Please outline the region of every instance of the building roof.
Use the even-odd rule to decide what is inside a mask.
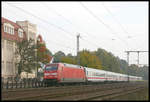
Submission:
[[[1,17],[1,20],[2,24],[7,22],[8,23],[12,24],[15,28],[20,28],[22,27],[17,24],[3,17]]]
[[[3,17],[1,17],[1,28],[2,34],[1,32],[2,38],[9,40],[18,41],[22,39],[22,37],[21,39],[18,35],[18,28],[21,28],[22,30],[21,26],[20,26],[14,22],[11,21]],[[14,25],[14,35],[9,34],[6,32],[4,32],[3,26],[4,28],[3,24],[5,23],[8,23],[12,25],[13,27]],[[26,38],[26,35],[24,31],[23,34],[23,39]]]

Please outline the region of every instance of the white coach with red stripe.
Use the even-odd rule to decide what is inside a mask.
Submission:
[[[107,79],[106,80],[106,75],[107,71],[101,70],[90,68],[84,67],[85,69],[87,81],[91,82],[95,82],[106,81]]]

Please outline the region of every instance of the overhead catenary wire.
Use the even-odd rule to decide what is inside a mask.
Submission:
[[[48,22],[40,18],[27,11],[24,10],[9,3],[12,6],[20,10],[22,10],[24,12],[32,16],[35,17],[38,19],[46,23]],[[53,23],[47,23],[55,27],[57,27],[59,29],[63,30],[64,32],[68,33],[68,31],[64,31],[62,28],[56,26],[56,25],[53,24]],[[87,42],[90,42],[86,40]],[[69,33],[70,34],[70,33]],[[85,40],[85,39],[84,40]],[[90,43],[91,44],[91,43]],[[94,44],[95,45],[95,44]],[[97,45],[96,45],[97,46]],[[99,46],[98,47],[99,47]]]
[[[116,37],[122,41],[123,41],[123,42],[128,48],[128,43],[123,39],[122,39],[118,36],[116,36],[116,32],[108,25],[105,23],[97,16],[89,9],[81,2],[79,2],[82,7],[87,11],[95,18],[107,28],[110,30],[111,34],[115,35]]]
[[[58,45],[60,47],[70,49],[76,50],[75,49],[70,47],[71,46],[62,45],[64,44],[60,43],[62,44],[58,43],[55,42],[51,40],[49,41],[52,42],[54,44]],[[46,31],[47,29],[45,27],[41,26],[39,26],[45,29]],[[16,14],[15,12],[15,14],[13,13],[15,16]],[[11,15],[11,17],[12,17],[12,16]],[[42,22],[43,22],[43,21],[42,20]]]
[[[58,16],[62,18],[67,22],[72,25],[77,29],[81,28],[79,26],[75,26],[72,22],[61,14],[56,11],[56,10],[51,7],[50,7],[43,3],[40,4],[43,4],[44,7],[48,9],[46,10],[51,10],[52,11]],[[93,43],[91,44],[95,46],[96,45],[97,47],[101,47],[100,46],[96,44],[98,43],[94,44],[93,42],[89,41],[88,40],[84,38],[85,39],[81,39],[88,42],[90,42],[90,44]],[[79,33],[81,34],[85,34],[95,39],[97,39],[97,37],[93,37],[95,36],[88,34],[90,33],[84,32],[86,33]]]
[[[98,44],[97,42],[96,44]],[[48,30],[49,30],[49,29],[48,28]],[[93,41],[92,42],[93,44]],[[95,42],[95,41],[94,40],[94,42]],[[91,44],[91,43],[90,42],[90,44]],[[95,44],[94,43],[94,45],[95,45]],[[62,46],[61,45],[61,47],[62,47]]]
[[[129,33],[119,21],[120,20],[117,20],[113,13],[109,10],[110,9],[103,4],[105,3],[102,3],[103,6],[106,10],[112,17],[117,24],[118,22],[119,27],[127,34],[129,34]]]
[[[46,10],[51,10],[52,11],[57,15],[61,17],[67,22],[73,25],[72,22],[65,17],[61,14],[57,12],[54,8],[48,6],[42,2],[40,3],[43,4],[44,7],[48,9]]]
[[[120,26],[125,33],[128,34],[129,34],[123,26],[119,21],[119,20],[116,19],[113,14],[109,9],[110,8],[107,8],[104,4],[103,2],[102,4],[103,6],[106,10],[112,17]]]
[[[23,11],[26,13],[32,16],[38,18],[41,21],[43,22],[43,19],[40,18],[30,13],[28,13],[28,12],[22,9],[19,9],[19,7],[17,7],[9,3],[7,3],[20,10]],[[57,45],[61,45],[57,43]],[[66,48],[70,48],[70,47],[66,47]],[[86,40],[87,42],[90,42]],[[73,48],[75,50],[74,48]],[[85,39],[84,39],[85,40]],[[56,43],[55,43],[56,44]],[[91,43],[90,43],[91,44]],[[92,44],[93,45],[93,44]],[[94,44],[95,45],[95,44]],[[61,47],[62,47],[62,46]]]
[[[63,16],[60,14],[59,14],[59,15]],[[65,20],[68,21],[70,20]]]
[[[40,20],[42,20],[42,21],[55,27],[67,33],[69,33],[69,35],[71,34],[67,31],[66,31],[63,29],[57,26],[52,23],[47,23],[48,22],[36,16],[31,13],[24,10],[9,3],[7,4],[10,4],[11,6],[15,6],[14,7],[19,9],[28,14],[33,16],[34,17],[35,17]]]
[[[27,14],[32,16],[46,23],[47,24],[48,24],[56,28],[57,28],[62,31],[68,34],[70,38],[71,37],[72,37],[70,32],[69,32],[62,28],[52,23],[41,18],[37,16],[36,16],[29,12],[21,8],[14,5],[10,3],[6,3],[8,4],[26,13]]]

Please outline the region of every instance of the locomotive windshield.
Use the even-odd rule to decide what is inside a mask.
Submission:
[[[45,69],[47,71],[57,70],[59,68],[56,66],[46,66]]]

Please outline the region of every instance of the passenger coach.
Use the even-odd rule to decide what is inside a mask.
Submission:
[[[91,68],[83,67],[85,68],[86,76],[88,82],[95,82],[106,81],[106,75],[107,71],[101,70]]]

